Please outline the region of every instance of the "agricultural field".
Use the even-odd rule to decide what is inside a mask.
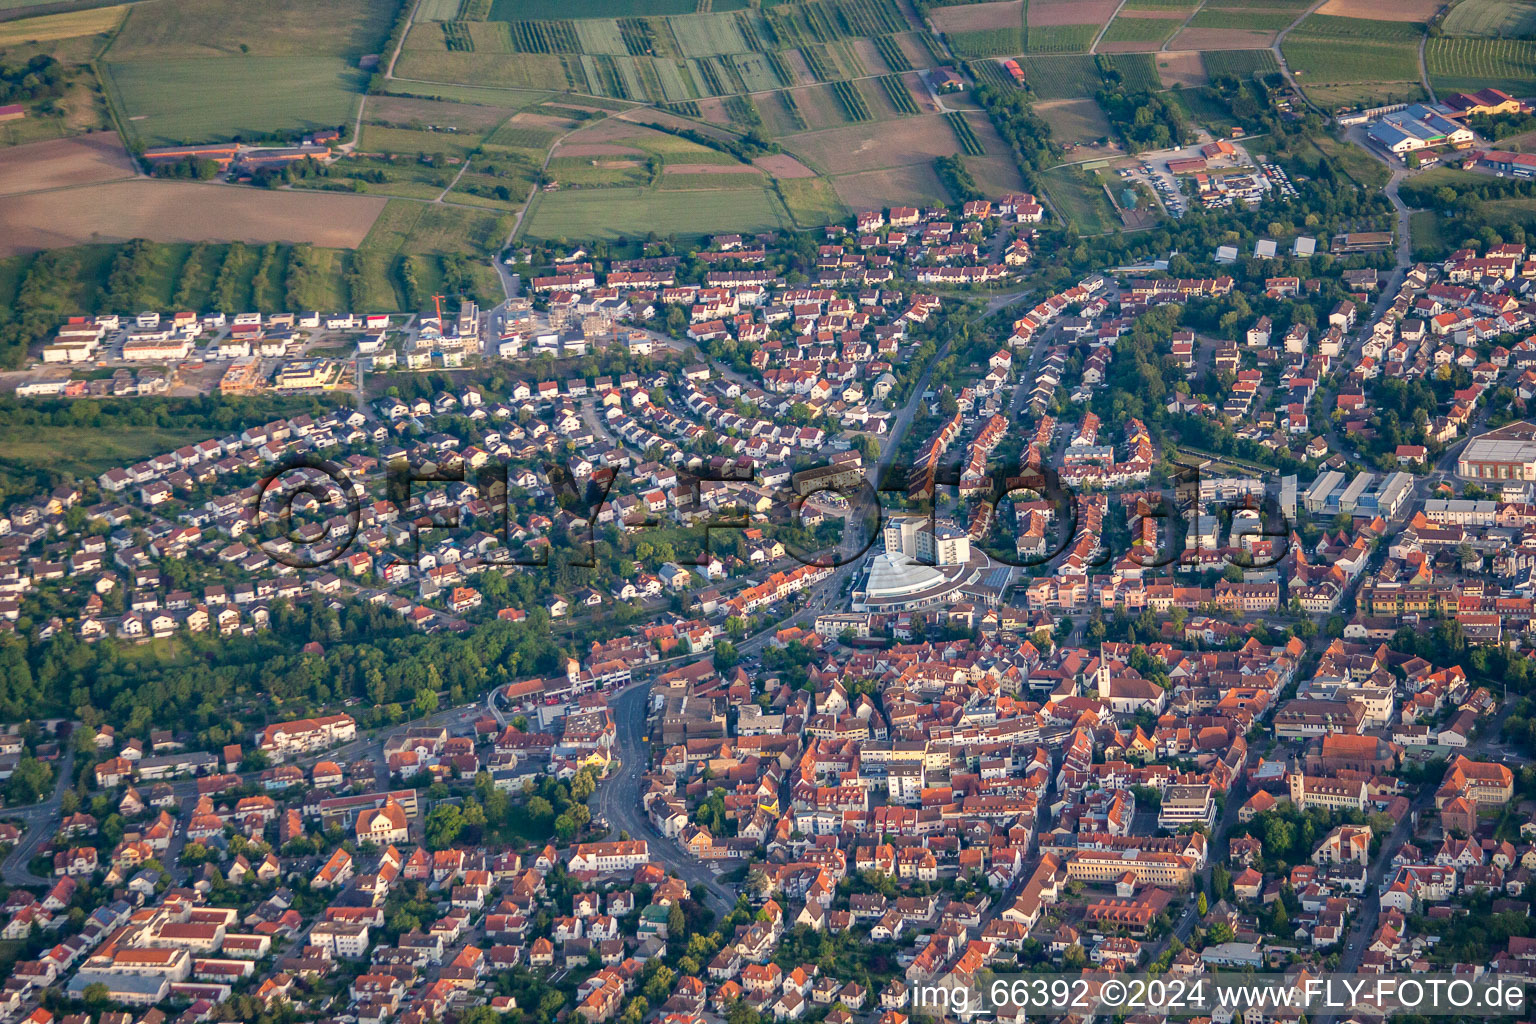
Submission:
[[[832,180],[832,184],[837,196],[847,208],[854,211],[884,207],[894,203],[908,203],[914,205],[926,205],[948,202],[947,193],[940,182],[931,163],[927,163],[847,174]]]
[[[847,218],[851,213],[838,197],[829,179],[809,177],[805,178],[779,178],[778,190],[796,225],[800,227],[812,227],[835,222]]]
[[[1107,23],[1115,13],[1119,5],[1118,0],[1030,0],[1026,14],[1026,25],[1031,30],[1042,27],[1066,25],[1093,25],[1097,28]]]
[[[973,3],[933,8],[930,13],[931,20],[936,30],[943,33],[968,32],[1023,27],[1026,12],[1024,0],[994,0],[990,2]]]
[[[491,7],[490,20],[537,19],[549,20],[576,17],[586,18],[659,16],[691,13],[697,8],[696,0],[582,0],[574,5],[568,0],[497,0]],[[747,4],[727,1],[714,3],[715,10],[739,9]]]
[[[954,155],[956,148],[955,133],[941,115],[934,114],[883,123],[877,132],[861,126],[847,126],[803,133],[784,140],[785,148],[819,173],[833,175],[922,163],[929,164],[939,156]]]
[[[1161,54],[1155,56],[1143,52],[1103,57],[1106,66],[1119,74],[1124,85],[1129,89],[1135,90],[1158,91],[1163,87],[1158,75],[1158,63],[1167,55]]]
[[[647,4],[625,11],[608,2],[557,11],[542,4],[493,4],[489,21],[425,21],[420,10],[395,71],[405,77],[567,90],[637,102],[679,104],[709,97],[762,92],[814,82],[836,82],[886,70],[901,72],[933,63],[896,0],[817,0],[813,3],[787,3],[748,9],[745,3],[700,3],[679,11],[669,3]],[[1022,26],[1022,0],[1012,0],[1014,28]],[[519,61],[487,60],[491,54],[520,54]]]
[[[342,57],[355,68],[357,56],[377,52],[389,30],[397,8],[391,0],[341,0],[335,3],[317,4],[300,0],[266,0],[256,5],[232,0],[156,0],[152,3],[134,4],[105,57],[114,64],[135,61],[174,61],[193,58],[262,56],[271,57]],[[245,85],[255,84],[248,76]]]
[[[46,189],[86,185],[133,177],[137,171],[116,133],[105,132],[65,139],[34,143],[0,151],[0,196],[9,196]]]
[[[1407,22],[1380,21],[1313,14],[1288,35],[1281,46],[1287,63],[1314,102],[1331,107],[1416,98],[1422,93],[1419,84],[1418,45],[1423,26]]]
[[[1259,31],[1236,28],[1215,28],[1187,27],[1178,32],[1167,45],[1171,51],[1236,50],[1266,48],[1271,46],[1276,36],[1275,31]]]
[[[1463,36],[1507,39],[1521,37],[1529,37],[1536,33],[1536,6],[1524,0],[1461,0],[1451,10],[1442,23],[1442,30],[1446,36]]]
[[[1175,88],[1186,89],[1204,87],[1209,81],[1205,65],[1202,60],[1202,54],[1196,51],[1165,51],[1153,57],[1158,84],[1155,88]]]
[[[1189,26],[1199,28],[1240,29],[1252,31],[1278,31],[1288,26],[1297,16],[1295,12],[1224,8],[1217,8],[1206,6],[1197,11],[1189,21]]]
[[[147,146],[223,140],[232,135],[303,131],[341,125],[354,118],[365,81],[364,73],[341,59],[321,57],[227,57],[102,64],[105,83],[135,141]]]
[[[1157,17],[1128,15],[1125,10],[1111,22],[1099,42],[1099,50],[1106,52],[1141,50],[1156,50],[1174,34],[1194,8],[1188,7],[1167,12],[1160,10],[1155,12]]]
[[[543,193],[536,197],[524,222],[522,237],[534,239],[616,239],[650,234],[692,236],[722,231],[757,231],[782,229],[791,226],[788,212],[773,191],[759,187],[732,190],[684,191],[654,191],[642,189],[620,189]]]
[[[1093,57],[1082,55],[1032,55],[1019,58],[1019,62],[1030,87],[1041,100],[1078,98],[1092,95],[1102,87],[1102,80]]]
[[[1268,75],[1279,71],[1279,65],[1271,50],[1265,49],[1204,51],[1202,57],[1207,75],[1212,79],[1228,76],[1240,79]]]
[[[1385,4],[1379,0],[1327,0],[1319,10],[1320,15],[1388,22],[1428,22],[1444,4],[1444,0],[1403,0]]]
[[[1526,40],[1475,38],[1431,38],[1426,44],[1425,61],[1432,85],[1438,93],[1475,90],[1487,87],[1498,88],[1516,96],[1529,96],[1536,87],[1536,41]]]
[[[1088,52],[1100,27],[1092,24],[1061,24],[1048,26],[1032,27],[1028,30],[1027,51],[1033,54],[1075,54]]]
[[[946,38],[950,48],[958,58],[1003,56],[1021,53],[1026,49],[1023,25],[1013,27],[949,33]]]
[[[921,112],[911,91],[900,76],[894,74],[879,78],[879,84],[893,110],[900,115],[914,115]]]
[[[50,15],[45,15],[0,23],[0,52],[31,44],[51,43],[87,37],[97,37],[104,43],[122,22],[129,9],[126,4]]]
[[[416,129],[454,129],[460,133],[481,134],[505,122],[512,115],[512,109],[505,107],[395,96],[375,96],[368,101],[364,123]]]
[[[977,137],[971,124],[964,114],[956,112],[951,112],[943,115],[954,133],[961,153],[970,156],[984,156],[987,152],[986,148]]]
[[[1053,139],[1064,145],[1083,145],[1111,135],[1111,127],[1095,101],[1091,98],[1042,101],[1036,105],[1035,112],[1051,126]]]
[[[354,247],[363,239],[385,205],[382,199],[331,193],[266,191],[197,183],[140,179],[34,193],[7,199],[5,213],[6,231],[0,235],[0,256],[89,242],[143,238],[160,241],[301,241],[329,247]]]

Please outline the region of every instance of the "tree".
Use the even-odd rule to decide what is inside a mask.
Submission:
[[[554,826],[557,837],[563,842],[569,842],[575,835],[578,826],[569,813],[559,815],[555,820]]]
[[[659,1005],[669,997],[675,976],[671,969],[663,965],[659,967],[649,981],[644,984],[642,993],[650,1003]]]
[[[111,1005],[111,990],[107,984],[100,982],[94,982],[84,987],[82,995],[87,1008],[93,1013],[99,1013]]]
[[[668,918],[668,939],[681,942],[685,934],[686,928],[686,919],[680,903],[675,901],[669,909]]]
[[[424,717],[432,714],[438,709],[439,699],[436,691],[427,686],[417,691],[413,704],[414,711],[418,717]]]
[[[439,804],[429,812],[424,827],[426,844],[429,849],[440,850],[448,848],[458,837],[465,825],[463,814],[458,806],[450,804]]]
[[[554,809],[549,800],[541,796],[534,796],[529,799],[526,806],[530,818],[541,821],[546,820],[554,815]]]
[[[1208,912],[1208,901],[1205,893],[1199,893],[1197,901],[1197,912],[1203,918]]]

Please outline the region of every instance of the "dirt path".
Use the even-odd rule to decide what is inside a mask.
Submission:
[[[1327,0],[1316,0],[1291,23],[1279,32],[1270,47],[1279,65],[1282,75],[1293,90],[1297,92],[1310,107],[1327,116],[1328,112],[1317,107],[1306,93],[1298,84],[1286,62],[1281,47],[1285,37],[1303,21],[1322,6]]]

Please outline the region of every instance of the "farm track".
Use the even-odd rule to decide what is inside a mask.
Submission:
[[[1119,15],[1121,11],[1125,6],[1126,0],[1120,0],[1114,11],[1101,27],[1095,36],[1087,52],[1091,55],[1097,54],[1097,48],[1103,37],[1107,32],[1109,27]]]
[[[1194,17],[1198,15],[1200,11],[1204,9],[1208,0],[1202,0],[1178,28],[1171,34],[1159,48],[1159,52],[1164,52],[1168,51],[1171,44],[1190,24]]]

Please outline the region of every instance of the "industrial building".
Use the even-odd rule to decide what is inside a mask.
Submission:
[[[1385,474],[1362,472],[1346,482],[1345,473],[1329,471],[1320,475],[1302,495],[1302,506],[1309,513],[1330,518],[1341,513],[1366,517],[1382,516],[1391,519],[1413,493],[1413,478],[1402,471]]]

